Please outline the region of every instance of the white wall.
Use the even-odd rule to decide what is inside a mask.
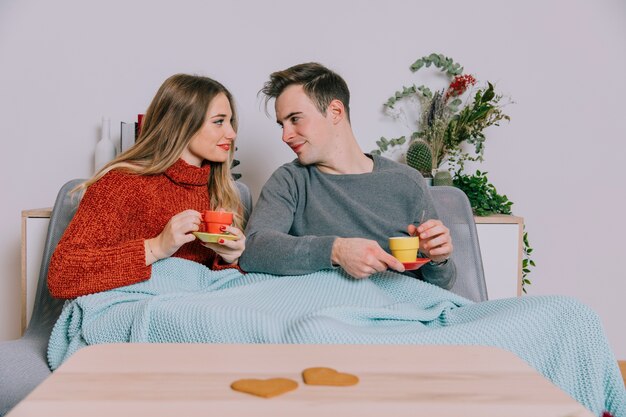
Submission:
[[[404,128],[381,115],[381,105],[399,86],[422,81],[407,68],[420,55],[437,51],[453,57],[482,80],[496,81],[499,90],[510,94],[517,103],[508,109],[513,122],[489,131],[484,169],[500,191],[515,202],[514,213],[525,218],[538,266],[531,275],[530,294],[566,294],[578,298],[600,314],[617,357],[626,360],[623,299],[626,294],[626,277],[623,266],[626,230],[625,176],[621,163],[626,150],[624,114],[626,95],[626,4],[622,0],[501,2],[497,0],[438,2],[388,0],[380,2],[321,0],[314,2],[274,1],[265,3],[236,0],[221,2],[182,0],[165,5],[158,2],[110,0],[106,2],[3,0],[0,4],[0,175],[3,202],[0,206],[0,339],[15,338],[19,333],[20,210],[50,206],[60,185],[69,179],[91,175],[100,119],[105,114],[115,123],[129,121],[144,110],[161,82],[176,71],[210,75],[226,84],[235,95],[241,116],[238,157],[242,162],[240,170],[256,196],[273,169],[294,157],[279,140],[279,128],[263,112],[256,94],[270,72],[304,61],[320,61],[345,76],[353,92],[353,126],[364,149],[371,150],[377,138],[406,132]]]

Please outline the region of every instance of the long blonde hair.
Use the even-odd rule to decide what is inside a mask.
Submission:
[[[117,169],[140,175],[149,175],[163,173],[178,160],[190,141],[203,125],[208,107],[213,99],[221,93],[225,94],[231,104],[233,129],[237,132],[237,118],[232,95],[222,84],[208,77],[183,74],[177,74],[170,77],[162,84],[145,113],[139,137],[133,146],[100,169],[93,177],[77,186],[74,191],[83,191],[110,171]],[[211,168],[207,184],[210,200],[210,210],[219,208],[233,212],[235,227],[244,228],[243,207],[230,170],[235,148],[233,142],[227,162],[221,163],[209,161]]]

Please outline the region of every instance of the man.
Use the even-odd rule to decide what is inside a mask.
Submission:
[[[365,278],[388,269],[405,272],[404,265],[388,253],[388,237],[420,235],[420,254],[432,260],[414,274],[418,278],[447,289],[454,284],[456,268],[449,258],[453,249],[449,231],[437,217],[430,194],[420,173],[412,168],[378,156],[363,154],[352,131],[349,113],[349,91],[346,83],[339,75],[317,63],[306,63],[273,73],[262,90],[267,100],[275,99],[276,121],[283,128],[282,140],[297,154],[297,159],[280,167],[266,183],[247,226],[247,248],[240,260],[241,267],[246,271],[288,275],[305,274],[341,266],[353,278]]]

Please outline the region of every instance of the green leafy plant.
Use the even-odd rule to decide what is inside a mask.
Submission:
[[[447,158],[451,157],[453,161],[462,158],[482,162],[485,138],[484,129],[492,125],[497,125],[503,119],[509,120],[509,116],[503,112],[502,95],[496,94],[493,84],[489,83],[483,87],[479,87],[473,94],[469,94],[477,80],[470,74],[462,75],[463,67],[452,59],[441,54],[434,53],[418,59],[410,67],[411,72],[416,72],[423,68],[433,67],[439,69],[449,80],[447,88],[434,91],[424,85],[404,87],[387,100],[384,106],[386,111],[396,118],[400,114],[396,107],[401,100],[417,98],[420,106],[410,107],[411,113],[416,112],[408,117],[417,122],[417,130],[411,133],[406,152],[418,145],[421,153],[426,149],[430,154],[430,167],[424,164],[414,165],[410,159],[406,158],[408,164],[418,170],[426,177],[431,177]],[[406,135],[398,138],[389,139],[382,137],[376,143],[378,148],[371,153],[382,154],[394,147],[407,144]],[[473,156],[463,149],[462,143],[473,145]]]
[[[486,175],[488,173],[477,170],[474,175],[457,174],[453,179],[453,185],[465,192],[470,202],[474,214],[478,216],[487,216],[493,214],[511,214],[511,206],[514,204],[508,200],[507,196],[498,194],[494,185],[490,183]]]
[[[494,185],[490,183],[487,177],[487,172],[482,172],[478,170],[472,175],[468,175],[457,173],[453,179],[453,185],[465,192],[468,197],[470,204],[475,215],[480,216],[487,216],[493,214],[512,214],[511,207],[514,204],[508,199],[506,195],[499,195]],[[524,225],[523,240],[522,281],[522,291],[527,294],[527,286],[531,285],[531,281],[528,278],[532,267],[535,267],[535,263],[531,258],[533,249],[530,245],[527,232]]]
[[[533,249],[530,245],[528,238],[528,234],[525,230],[525,226],[524,224],[523,241],[523,251],[524,257],[522,261],[522,289],[524,293],[527,293],[526,288],[527,285],[531,285],[531,281],[527,277],[530,272],[531,272],[530,268],[536,266],[534,261],[530,258],[533,251]]]

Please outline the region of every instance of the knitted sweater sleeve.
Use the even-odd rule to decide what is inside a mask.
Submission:
[[[297,275],[310,273],[325,269],[334,268],[331,262],[331,252],[335,236],[294,236],[289,233],[294,221],[298,196],[296,181],[286,169],[280,167],[270,178],[264,186],[260,196],[246,228],[246,248],[239,261],[241,266],[245,271],[270,273],[280,275]]]
[[[144,240],[153,236],[143,236],[140,223],[131,208],[138,206],[129,200],[137,198],[137,190],[125,189],[127,180],[118,174],[109,173],[88,188],[72,220],[67,228],[51,258],[48,277],[48,287],[53,296],[59,298],[71,298],[133,284],[150,278],[151,267],[146,265]]]

